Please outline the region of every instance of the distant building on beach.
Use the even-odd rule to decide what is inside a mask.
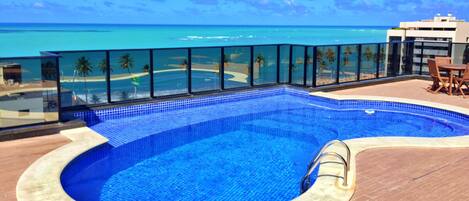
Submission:
[[[469,43],[469,23],[457,18],[451,14],[444,16],[438,14],[433,19],[410,22],[401,22],[399,27],[393,28],[387,31],[387,38],[388,42],[397,41],[415,41],[413,50],[414,56],[413,61],[414,71],[418,71],[421,63],[423,63],[424,67],[423,71],[426,71],[427,59],[436,56],[453,56],[453,57],[457,63],[465,63],[464,56],[469,50],[466,44],[462,44],[458,45],[458,43]]]

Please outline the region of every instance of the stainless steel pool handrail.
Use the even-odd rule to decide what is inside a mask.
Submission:
[[[346,160],[348,164],[350,163],[351,153],[349,146],[344,142],[340,140],[332,140],[328,142],[327,142],[321,149],[318,153],[316,157],[308,164],[308,169],[310,169],[314,162],[315,161],[320,157],[321,153],[323,153],[326,149],[335,144],[339,144],[343,146],[345,148],[346,152]],[[349,166],[348,169],[346,170],[349,170]]]
[[[339,159],[344,167],[343,185],[347,187],[348,173],[349,169],[350,171],[350,149],[347,144],[342,141],[338,140],[332,140],[325,144],[314,159],[308,165],[307,173],[304,175],[300,183],[300,194],[302,194],[307,191],[310,187],[310,176],[319,165],[323,157],[331,156]],[[346,148],[347,154],[347,159],[335,152],[324,152],[327,148],[338,143],[342,145]],[[317,175],[320,176],[322,175]]]

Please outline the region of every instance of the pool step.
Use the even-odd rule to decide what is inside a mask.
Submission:
[[[265,119],[256,120],[247,122],[242,124],[241,129],[250,131],[260,133],[282,137],[287,137],[294,138],[298,140],[307,141],[316,143],[321,144],[331,139],[335,139],[337,137],[337,133],[329,129],[321,127],[315,127],[292,123],[286,123]]]

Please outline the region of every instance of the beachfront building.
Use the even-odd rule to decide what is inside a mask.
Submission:
[[[387,31],[387,38],[388,42],[397,41],[415,41],[414,46],[413,71],[416,72],[421,71],[428,72],[426,65],[427,65],[427,59],[436,56],[453,56],[455,62],[460,63],[467,63],[469,60],[469,49],[466,44],[462,45],[457,43],[465,43],[469,42],[469,23],[457,18],[451,14],[444,16],[438,14],[433,19],[410,22],[401,22],[399,27],[391,29]]]

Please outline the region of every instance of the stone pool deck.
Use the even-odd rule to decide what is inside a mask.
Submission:
[[[5,201],[12,201],[16,200],[16,185],[19,178],[24,171],[35,161],[47,153],[70,142],[70,140],[64,136],[59,134],[54,135],[38,137],[9,141],[1,142],[0,143],[0,200]]]

